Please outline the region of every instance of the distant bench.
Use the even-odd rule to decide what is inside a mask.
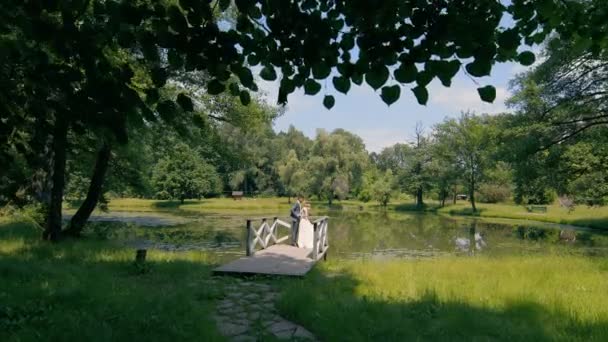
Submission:
[[[530,205],[526,207],[526,208],[528,212],[540,212],[545,213],[547,212],[547,208],[546,206],[534,205]]]
[[[241,200],[243,197],[243,193],[244,195],[243,191],[233,191],[232,194],[232,198],[235,200]]]

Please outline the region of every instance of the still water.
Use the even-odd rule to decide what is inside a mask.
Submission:
[[[363,259],[419,258],[447,255],[509,255],[547,253],[552,252],[579,254],[590,256],[608,256],[608,233],[566,226],[529,221],[493,220],[443,216],[429,213],[361,212],[335,211],[322,214],[330,216],[329,227],[330,257]],[[91,224],[91,233],[108,238],[117,238],[129,244],[153,249],[174,250],[211,250],[222,258],[229,259],[244,254],[246,237],[245,220],[253,216],[225,215],[202,215],[186,214],[178,217],[156,216],[144,213],[114,213],[95,217],[95,221],[111,221],[111,224]],[[261,215],[255,215],[254,227],[261,223]],[[289,233],[284,229],[281,235]]]

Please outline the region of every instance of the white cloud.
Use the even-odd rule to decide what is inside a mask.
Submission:
[[[459,82],[447,88],[437,84],[433,84],[429,90],[430,94],[430,103],[441,107],[453,113],[457,113],[470,110],[479,113],[484,113],[493,114],[506,111],[505,101],[510,95],[509,91],[505,88],[500,86],[496,87],[496,98],[493,103],[488,103],[481,100],[477,91],[477,85],[473,84],[466,84],[463,82]]]
[[[391,146],[397,143],[402,143],[406,141],[407,132],[401,130],[387,129],[355,129],[351,131],[356,134],[362,138],[366,146],[366,149],[370,152],[380,152],[383,148]]]

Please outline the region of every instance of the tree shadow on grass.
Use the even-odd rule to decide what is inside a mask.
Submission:
[[[67,240],[56,244],[40,241],[38,232],[24,224],[0,224],[0,341],[50,340],[55,341],[126,341],[130,340],[163,341],[174,340],[183,341],[223,341],[222,337],[218,335],[211,314],[215,299],[223,297],[222,289],[208,283],[214,262],[201,253],[165,253],[148,250],[148,260],[143,268],[134,265],[135,250],[114,245],[110,242],[93,239]]]
[[[451,215],[455,215],[474,216],[481,216],[481,214],[487,209],[483,208],[479,208],[475,211],[474,212],[472,208],[468,207],[465,208],[451,209],[447,212]]]
[[[608,322],[581,322],[567,312],[550,310],[534,301],[523,300],[509,303],[499,309],[476,306],[463,302],[441,300],[431,289],[417,299],[370,297],[357,293],[358,281],[349,274],[325,275],[316,270],[311,272],[306,280],[289,282],[283,291],[279,307],[284,316],[305,326],[324,341],[406,341],[410,340],[439,341],[485,341],[489,340],[506,341],[575,341],[605,340],[608,333]]]
[[[586,218],[573,220],[569,220],[564,223],[577,226],[595,228],[593,229],[602,230],[608,232],[608,217],[598,217],[596,218]]]

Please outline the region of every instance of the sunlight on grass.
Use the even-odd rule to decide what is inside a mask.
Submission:
[[[605,295],[608,290],[608,261],[566,256],[537,256],[533,257],[477,258],[443,258],[430,260],[378,262],[338,261],[329,262],[307,279],[290,285],[285,289],[280,308],[285,314],[308,326],[318,334],[331,340],[340,336],[345,340],[390,339],[404,340],[413,338],[463,340],[491,338],[501,340],[522,339],[552,340],[556,339],[577,340],[600,340],[608,331],[608,299]]]

